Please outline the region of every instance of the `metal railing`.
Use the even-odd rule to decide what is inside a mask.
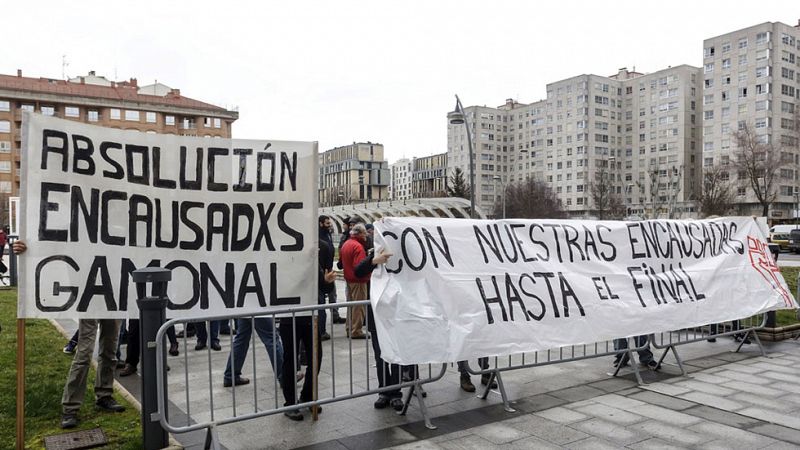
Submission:
[[[397,414],[405,415],[413,398],[417,399],[420,412],[427,427],[434,430],[425,403],[423,385],[441,379],[447,371],[447,365],[428,365],[427,370],[415,367],[416,378],[381,387],[372,375],[372,350],[370,340],[336,339],[332,315],[328,314],[330,341],[320,342],[313,352],[322,351],[320,365],[330,371],[323,373],[313,366],[318,360],[316,354],[307,355],[307,365],[312,365],[313,386],[319,386],[319,390],[314,392],[311,400],[302,399],[295,378],[300,367],[296,358],[292,361],[293,373],[283,373],[280,382],[275,375],[281,369],[277,367],[268,374],[263,375],[264,361],[258,358],[256,335],[256,320],[271,318],[273,339],[267,355],[277,364],[281,346],[288,347],[278,339],[278,319],[281,327],[289,326],[292,330],[280,331],[283,336],[291,335],[293,349],[297,349],[299,344],[298,319],[308,316],[316,326],[320,311],[359,306],[368,307],[371,302],[367,300],[277,309],[261,314],[240,314],[167,320],[158,330],[155,341],[156,353],[156,385],[159,410],[150,420],[158,420],[163,428],[172,433],[183,433],[207,428],[207,445],[215,448],[219,446],[216,430],[218,426],[306,408],[311,409],[312,417],[316,420],[315,407],[365,396],[410,388],[402,398],[404,407]],[[215,364],[227,364],[221,357],[214,357],[211,349],[207,347],[202,376],[195,360],[191,371],[187,351],[189,347],[185,332],[180,346],[183,350],[183,371],[174,363],[171,372],[167,374],[165,340],[169,328],[182,324],[205,322],[206,330],[210,329],[211,321],[230,319],[251,320],[251,333],[248,353],[240,355],[233,351],[235,338],[233,331],[230,336],[230,393],[215,391],[215,384],[222,384],[222,376],[215,377],[212,369]],[[237,387],[236,360],[243,357],[252,359],[252,388]],[[292,383],[297,404],[285,405],[278,400],[282,390],[281,383]],[[170,402],[185,403],[185,424],[170,420]],[[192,417],[192,397],[201,402],[207,397],[207,408]],[[336,368],[343,364],[347,367],[345,380],[337,380]],[[183,392],[170,399],[167,390],[168,378],[170,387],[174,392],[176,383]],[[365,313],[364,328],[368,327],[368,317]],[[355,352],[363,344],[364,351]],[[182,377],[182,383],[174,381]]]
[[[618,355],[620,360],[626,357],[630,360],[632,369],[639,384],[644,384],[634,353],[647,349],[650,343],[647,338],[641,339],[640,345],[636,345],[635,338],[626,338],[627,348],[616,348],[613,341],[605,341],[588,344],[566,346],[553,349],[522,353],[501,357],[492,357],[493,364],[474,370],[467,361],[466,365],[467,371],[472,375],[490,376],[482,392],[477,395],[478,398],[486,399],[491,391],[492,382],[495,381],[503,402],[504,408],[507,412],[515,412],[508,399],[501,375],[502,372],[584,360],[588,359]],[[616,377],[623,365],[619,364],[611,375]]]

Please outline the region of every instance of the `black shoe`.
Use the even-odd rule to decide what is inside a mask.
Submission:
[[[111,412],[125,412],[125,407],[117,403],[116,400],[109,396],[107,397],[103,397],[97,400],[96,405],[100,409]]]
[[[68,429],[75,428],[79,424],[79,420],[77,414],[78,413],[68,413],[66,414],[62,414],[61,423],[60,425],[62,429]]]
[[[346,318],[335,316],[333,320],[333,323],[336,324],[345,324],[346,322]]]
[[[470,393],[475,392],[476,389],[469,376],[470,375],[462,375],[460,381],[460,383],[461,389],[465,391]]]
[[[298,410],[291,410],[293,411],[288,411],[284,412],[284,415],[290,419],[294,421],[302,421],[304,418],[302,413]]]
[[[215,351],[221,351],[222,349],[220,343],[217,341],[213,341],[211,344],[211,349]]]
[[[321,340],[324,341],[330,340],[331,338],[330,334],[326,333],[322,333],[320,337]]]
[[[198,342],[195,347],[196,352],[197,351],[205,349],[207,347],[206,343],[200,343]]]
[[[131,364],[125,364],[124,369],[120,370],[119,375],[120,377],[124,377],[129,376],[136,373],[137,371],[137,367]]]
[[[317,405],[316,408],[317,408],[317,412],[319,415],[322,411],[322,407],[321,405]],[[311,405],[309,408],[308,406],[308,411],[311,412],[312,412],[313,407]]]
[[[655,371],[659,369],[660,368],[658,363],[654,360],[651,360],[644,363],[642,365],[647,367],[650,370]]]
[[[168,351],[169,355],[174,356],[178,356],[179,354],[179,345],[176,343],[171,343]]]
[[[379,396],[378,400],[375,401],[374,405],[373,405],[375,409],[383,409],[390,405],[390,399],[387,397],[383,396]]]
[[[127,364],[123,361],[117,360],[116,365],[115,363],[115,368],[119,369],[123,369],[126,365]]]
[[[396,411],[400,411],[403,409],[404,405],[403,400],[400,398],[394,398],[389,401],[392,408]]]
[[[716,338],[711,338],[707,339],[707,342],[713,343],[716,342]]]
[[[491,377],[489,374],[483,374],[481,377],[481,383],[482,385],[486,385],[488,384]],[[496,389],[498,386],[496,380],[492,380],[492,382],[490,386],[489,385],[490,389]]]
[[[243,377],[238,377],[235,379],[235,383],[237,386],[242,385],[246,385],[250,383],[250,379]],[[224,387],[231,387],[233,383],[230,379],[226,379],[223,383]]]

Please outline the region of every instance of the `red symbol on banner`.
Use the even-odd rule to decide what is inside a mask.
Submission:
[[[777,275],[780,271],[772,256],[767,244],[756,238],[748,235],[748,252],[750,261],[753,268],[771,285],[774,290],[778,291],[783,298],[787,307],[793,308],[795,307],[793,299],[783,286]]]

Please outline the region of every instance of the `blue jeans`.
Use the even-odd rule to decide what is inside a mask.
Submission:
[[[273,319],[266,317],[256,317],[253,321],[249,318],[236,319],[236,325],[237,333],[234,338],[231,353],[229,356],[224,374],[224,380],[228,381],[232,380],[231,369],[233,358],[235,366],[233,372],[237,378],[241,376],[241,371],[248,352],[253,329],[253,323],[254,321],[255,330],[266,349],[276,376],[280,385],[281,379],[281,368],[283,364],[283,356],[284,350],[278,333],[275,328]]]
[[[206,321],[200,322],[195,322],[196,335],[198,343],[208,344],[208,334],[206,328]],[[217,320],[218,321],[210,321],[210,343],[219,343],[219,332],[221,321]]]

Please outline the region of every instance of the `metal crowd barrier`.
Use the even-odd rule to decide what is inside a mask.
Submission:
[[[745,343],[749,342],[750,336],[754,339],[762,356],[766,356],[766,353],[756,331],[766,326],[767,313],[746,318],[719,323],[709,324],[703,326],[653,334],[650,339],[655,349],[664,350],[658,361],[659,365],[663,362],[668,353],[672,352],[678,366],[683,376],[687,374],[677,350],[677,346],[729,336],[733,336],[739,343],[737,347],[733,352],[738,352]]]
[[[413,396],[417,399],[418,405],[426,426],[430,429],[436,428],[431,422],[425,403],[422,385],[439,380],[444,376],[448,365],[428,365],[427,369],[415,367],[411,370],[416,378],[380,388],[373,369],[374,353],[369,339],[337,341],[331,312],[326,322],[331,339],[320,343],[323,351],[322,368],[330,368],[330,375],[321,373],[314,386],[319,385],[319,391],[313,393],[314,400],[300,403],[300,394],[295,377],[300,366],[293,360],[294,373],[283,375],[283,382],[294,383],[296,405],[283,406],[282,390],[272,370],[268,370],[266,391],[259,388],[260,369],[272,369],[268,358],[258,356],[258,349],[265,346],[256,338],[255,320],[259,318],[272,318],[274,326],[273,346],[270,350],[275,361],[278,351],[278,318],[282,326],[291,321],[294,348],[298,349],[297,318],[310,316],[316,325],[320,311],[357,306],[370,306],[367,300],[278,309],[262,314],[243,314],[167,320],[158,330],[155,343],[156,351],[156,383],[158,403],[158,411],[151,420],[158,420],[163,428],[172,433],[183,433],[206,428],[206,447],[219,448],[216,427],[223,425],[309,407],[316,421],[317,406],[409,387],[403,398],[403,409],[396,414],[405,415]],[[235,382],[236,374],[232,368],[230,394],[218,392],[223,383],[223,376],[214,377],[212,367],[225,367],[230,353],[231,367],[240,356],[233,352],[234,333],[230,333],[231,352],[212,352],[208,341],[202,377],[197,369],[191,370],[186,332],[181,343],[184,371],[178,375],[175,363],[170,373],[165,372],[165,337],[170,327],[191,322],[205,322],[206,330],[210,330],[211,320],[247,319],[251,321],[252,335],[246,356],[252,365],[252,395],[243,398],[244,391],[250,391],[250,387],[237,386]],[[170,421],[166,379],[175,380],[181,375],[183,379],[182,400],[174,399],[177,403],[185,401],[185,425]],[[192,417],[192,394],[197,398],[207,397],[208,418],[201,410]],[[348,366],[348,374],[344,382],[337,382],[336,369],[341,363]],[[366,348],[364,354],[355,356],[353,350],[362,345]],[[317,355],[306,355],[309,364],[316,364]],[[368,316],[365,312],[364,333],[368,327]],[[346,350],[346,356],[342,356],[343,344]],[[197,389],[201,382],[206,386]],[[173,381],[171,389],[176,389]]]
[[[510,405],[502,379],[501,372],[578,361],[587,359],[612,356],[626,354],[631,367],[639,384],[644,384],[638,366],[638,360],[633,353],[649,348],[649,342],[646,336],[641,340],[640,345],[636,346],[635,337],[627,338],[627,348],[615,350],[613,341],[605,341],[588,344],[566,346],[558,348],[533,352],[522,353],[501,357],[493,357],[493,365],[483,368],[473,369],[467,361],[466,368],[471,375],[489,375],[489,379],[482,392],[477,395],[478,398],[486,399],[491,389],[492,382],[496,380],[498,389],[502,398],[504,409],[508,412],[516,412]],[[611,375],[616,377],[622,367],[621,363]]]

